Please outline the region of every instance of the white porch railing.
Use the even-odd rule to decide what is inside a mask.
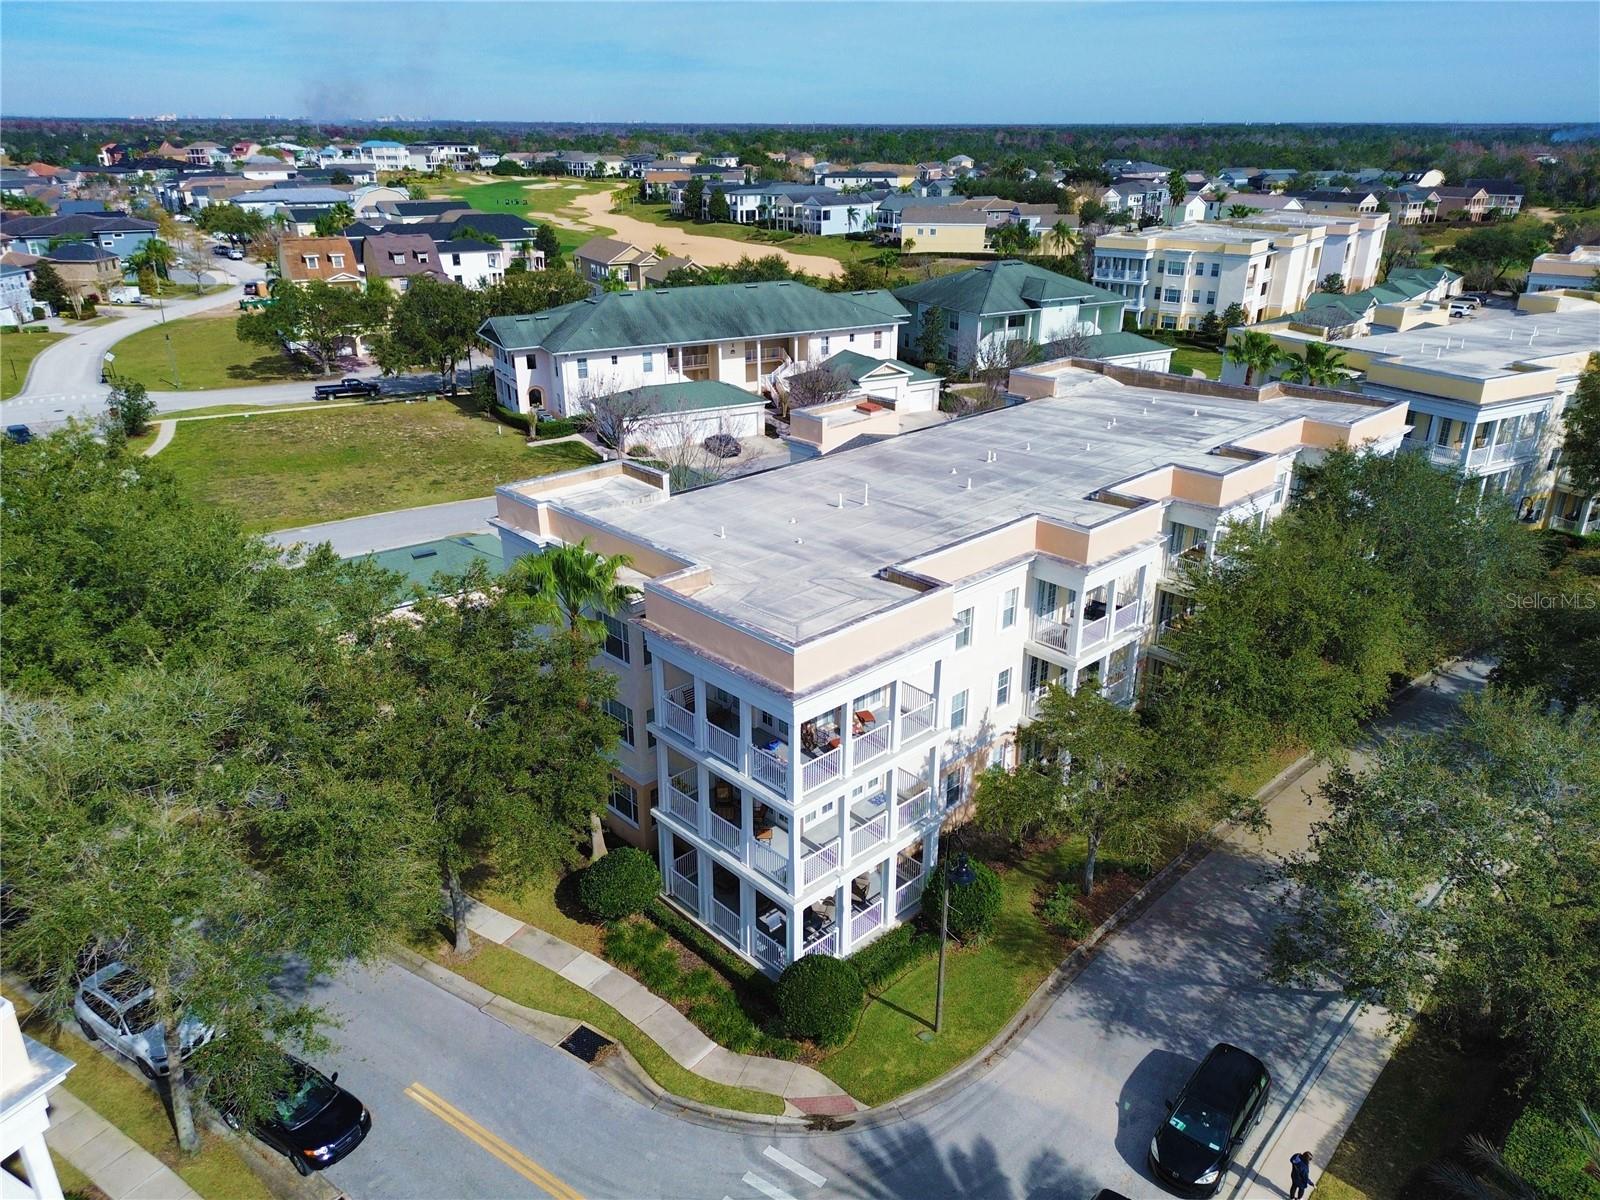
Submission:
[[[739,913],[735,911],[713,897],[710,908],[710,923],[715,930],[737,944],[740,939],[740,928],[741,922]]]
[[[911,905],[919,904],[924,886],[924,878],[920,876],[900,884],[896,890],[896,912],[898,917],[903,918]]]
[[[856,764],[865,763],[887,752],[890,747],[892,728],[889,722],[885,721],[855,739],[853,743],[853,756]]]
[[[669,891],[675,900],[697,915],[699,911],[699,895],[697,882],[684,876],[674,869],[670,872]]]
[[[1044,615],[1035,615],[1032,624],[1032,638],[1037,642],[1064,650],[1069,650],[1071,645],[1071,622],[1061,622]]]
[[[853,945],[882,924],[883,914],[883,900],[880,896],[864,909],[852,910],[850,926],[850,940]]]
[[[1120,633],[1137,624],[1142,606],[1140,601],[1136,600],[1118,609],[1113,616],[1113,629],[1116,633]]]
[[[679,782],[682,777],[678,776],[669,781],[667,792],[667,812],[673,817],[682,821],[692,828],[698,829],[699,802],[696,797],[680,789]]]
[[[736,767],[741,765],[739,752],[740,740],[739,736],[724,729],[709,720],[706,724],[707,746],[711,753]]]
[[[842,748],[837,747],[821,755],[804,763],[802,769],[802,785],[805,790],[811,790],[839,777],[842,769]]]
[[[1086,622],[1083,626],[1081,644],[1080,649],[1085,649],[1101,642],[1109,635],[1111,627],[1111,615],[1109,613],[1093,621]]]
[[[932,728],[935,720],[935,703],[931,697],[917,707],[903,711],[901,715],[901,734],[902,744]]]
[[[855,827],[851,833],[851,852],[853,857],[862,854],[886,840],[888,833],[888,815],[885,810],[864,823]]]
[[[839,861],[840,841],[836,839],[807,853],[801,858],[801,878],[804,885],[808,885],[838,867]]]
[[[732,850],[737,858],[742,840],[742,834],[739,826],[733,824],[712,811],[709,815],[709,837],[712,842],[726,849]]]
[[[757,747],[752,747],[751,756],[751,776],[781,795],[786,795],[788,790],[788,770],[787,763],[773,752]]]
[[[778,883],[786,885],[788,880],[788,861],[786,856],[778,852],[765,843],[758,840],[751,843],[750,856],[751,864]]]
[[[691,707],[693,703],[692,684],[665,693],[662,709],[662,720],[665,727],[690,742],[694,742],[695,715]]]
[[[780,972],[787,964],[787,954],[785,948],[764,933],[758,927],[753,931],[752,948],[753,955],[762,966]]]
[[[832,955],[837,954],[837,942],[838,932],[837,928],[832,928],[826,932],[815,936],[812,940],[806,943],[801,954],[801,958],[815,953],[821,953]]]
[[[926,787],[911,796],[897,801],[897,818],[898,828],[905,829],[916,825],[928,817],[932,811],[932,802],[931,789]]]

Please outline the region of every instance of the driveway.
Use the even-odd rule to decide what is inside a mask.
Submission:
[[[1144,1169],[1145,1148],[1171,1094],[1212,1044],[1227,1039],[1259,1054],[1276,1081],[1262,1129],[1282,1116],[1333,1041],[1348,1007],[1331,989],[1268,986],[1261,974],[1277,915],[1261,875],[1272,854],[1304,843],[1321,772],[1313,770],[1288,786],[1272,801],[1273,829],[1264,838],[1238,834],[1200,862],[1103,948],[995,1069],[913,1117],[876,1128],[774,1139],[678,1121],[625,1099],[566,1054],[550,1049],[396,967],[366,969],[318,988],[316,996],[345,1021],[327,1063],[373,1108],[374,1137],[331,1175],[352,1197],[582,1195],[594,1200],[672,1197],[791,1200],[812,1196],[1087,1200],[1101,1186],[1138,1198],[1162,1195]],[[1489,664],[1466,664],[1401,702],[1383,728],[1431,729],[1447,718],[1460,694],[1482,687]],[[1248,1167],[1263,1134],[1248,1141],[1223,1196],[1281,1196],[1287,1161]],[[1332,1067],[1320,1082],[1352,1117],[1365,1089],[1340,1089],[1340,1072]],[[1356,1033],[1340,1055],[1377,1053]]]

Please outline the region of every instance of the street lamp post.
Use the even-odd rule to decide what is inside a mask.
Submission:
[[[936,1035],[941,1031],[945,973],[946,947],[948,936],[948,916],[950,891],[953,886],[966,886],[973,882],[975,874],[967,855],[958,853],[952,857],[942,891],[941,933],[936,991],[936,1011],[934,1029]]]

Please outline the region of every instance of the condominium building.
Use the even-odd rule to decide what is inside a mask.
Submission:
[[[1569,289],[1591,291],[1600,291],[1600,246],[1578,246],[1568,253],[1550,253],[1537,256],[1530,269],[1526,281],[1526,290],[1531,293],[1544,291]]]
[[[1463,470],[1479,495],[1504,495],[1527,521],[1575,522],[1580,532],[1594,524],[1594,498],[1577,495],[1560,471],[1561,414],[1591,353],[1600,353],[1600,304],[1563,294],[1524,295],[1518,310],[1486,309],[1471,318],[1451,320],[1443,308],[1407,310],[1406,327],[1345,338],[1334,344],[1357,375],[1350,386],[1363,394],[1408,406],[1410,427],[1404,445],[1438,464]],[[1327,340],[1286,322],[1257,327],[1289,354],[1302,355],[1307,344]],[[1242,379],[1243,368],[1224,362],[1223,380]]]
[[[642,598],[625,619],[609,620],[601,662],[620,677],[615,716],[625,731],[609,821],[621,837],[657,852],[669,900],[728,946],[772,974],[805,954],[846,955],[916,911],[946,817],[969,801],[974,773],[990,763],[1013,764],[1016,733],[1051,683],[1094,688],[1130,704],[1144,642],[1162,611],[1163,582],[1181,557],[1206,554],[1223,522],[1266,519],[1284,503],[1295,464],[1346,443],[1391,450],[1404,432],[1404,404],[1273,384],[1260,390],[1058,361],[1012,374],[1012,389],[1025,403],[676,495],[661,471],[618,461],[498,488],[496,522],[508,559],[580,540],[599,552],[628,555]]]
[[[1304,231],[1316,241],[1320,229],[1321,253],[1313,272],[1317,284],[1336,274],[1343,279],[1347,291],[1361,290],[1377,284],[1385,238],[1391,220],[1388,213],[1341,214],[1279,211],[1248,216],[1238,224],[1266,230]]]
[[[794,281],[664,288],[607,293],[535,314],[492,318],[479,331],[491,348],[498,392],[504,405],[522,413],[538,407],[561,417],[582,412],[593,398],[643,386],[695,381],[719,381],[755,394],[768,393],[790,373],[816,366],[843,349],[886,360],[897,356],[900,327],[907,311],[886,291],[827,293]]]
[[[1375,272],[1387,223],[1382,215],[1356,219],[1276,211],[1235,222],[1205,222],[1100,236],[1094,250],[1093,283],[1126,297],[1128,310],[1142,326],[1170,329],[1195,329],[1207,313],[1220,313],[1234,303],[1242,306],[1248,324],[1296,311],[1317,288],[1323,265],[1352,256],[1358,270]],[[1336,243],[1331,255],[1327,243],[1332,228]]]

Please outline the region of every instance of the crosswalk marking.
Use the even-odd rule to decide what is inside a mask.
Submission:
[[[746,1172],[743,1177],[743,1182],[761,1192],[772,1200],[796,1200],[791,1195],[762,1177],[751,1172]]]
[[[764,1156],[772,1160],[814,1187],[821,1188],[826,1182],[825,1177],[808,1168],[789,1156],[769,1145],[764,1149]]]

